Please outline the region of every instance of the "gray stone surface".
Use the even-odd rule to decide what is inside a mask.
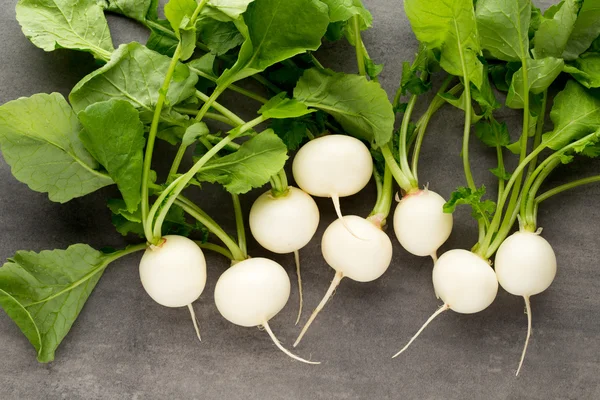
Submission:
[[[130,257],[109,268],[51,364],[37,364],[32,347],[6,315],[0,311],[0,398],[6,399],[499,399],[600,399],[600,329],[599,258],[600,214],[597,201],[600,186],[592,186],[549,200],[539,211],[545,237],[555,246],[560,270],[551,289],[533,299],[534,334],[521,377],[513,377],[527,328],[522,301],[501,290],[493,306],[476,315],[443,314],[402,357],[390,358],[440,304],[431,290],[431,260],[412,257],[395,244],[392,268],[379,280],[365,285],[345,280],[298,349],[300,355],[323,361],[321,366],[309,366],[292,361],[276,349],[264,331],[234,326],[220,317],[211,299],[217,276],[228,265],[218,256],[209,255],[209,284],[196,307],[205,339],[197,343],[186,310],[161,308],[144,293],[137,275],[137,256]],[[5,259],[21,249],[63,248],[78,241],[97,246],[122,246],[125,242],[112,228],[104,200],[112,188],[62,205],[49,202],[46,195],[33,192],[12,177],[8,167],[0,158],[0,259]],[[94,67],[90,56],[68,51],[46,53],[30,44],[21,32],[14,15],[15,0],[0,1],[0,104],[23,95],[55,91],[67,94],[72,86]],[[364,36],[373,58],[386,64],[381,80],[391,96],[399,80],[402,60],[410,60],[417,46],[399,1],[365,0],[375,19],[374,28]],[[425,141],[420,178],[446,197],[463,181],[459,155],[462,113],[446,107],[434,118]],[[334,216],[328,200],[318,200],[322,215],[321,230],[313,242],[302,251],[306,310],[314,308],[334,275],[321,256],[318,237]],[[217,188],[209,188],[194,198],[230,230],[233,226],[227,195]],[[289,305],[272,322],[272,328],[289,347],[300,329],[294,325],[298,296],[294,288]],[[469,248],[476,241],[476,230],[467,210],[457,212],[454,233],[444,248]],[[319,56],[325,65],[352,72],[355,67],[353,50],[343,43],[321,49]],[[487,169],[493,167],[495,156],[473,140],[472,157],[476,181],[494,187]],[[115,43],[145,39],[146,30],[113,15],[109,19]],[[342,201],[345,213],[367,215],[374,200],[374,186],[370,186],[359,195]],[[585,161],[562,168],[551,184],[598,171],[599,163]],[[256,104],[226,96],[224,102],[249,117],[256,109]],[[519,129],[519,112],[501,111],[498,117],[508,122],[514,136]],[[165,165],[173,154],[173,149],[161,144],[158,157]],[[287,256],[276,256],[293,275],[293,260]],[[243,197],[246,212],[258,192]],[[251,240],[251,254],[266,254]]]

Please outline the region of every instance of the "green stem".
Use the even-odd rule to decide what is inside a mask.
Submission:
[[[136,252],[144,250],[148,247],[146,243],[141,244],[133,245],[126,248],[122,250],[117,251],[108,255],[105,261],[106,266],[111,263],[123,257]]]
[[[168,174],[167,183],[169,183],[173,180],[179,169],[182,160],[188,147],[188,146],[181,143],[174,159],[172,165]]]
[[[550,163],[546,164],[542,170],[538,174],[534,181],[527,190],[527,191],[523,193],[521,201],[521,213],[520,213],[525,230],[526,229],[533,232],[536,230],[537,220],[535,213],[536,205],[535,199],[541,186],[545,180],[561,163],[560,159],[553,159]]]
[[[502,146],[496,146],[497,157],[498,163],[498,170],[502,176],[505,172],[505,168],[503,158],[503,150]],[[505,180],[501,178],[499,178],[498,183],[498,201],[503,195],[503,194],[505,186]]]
[[[394,178],[402,189],[407,193],[414,189],[413,185],[411,183],[398,165],[389,147],[389,143],[381,147],[381,152],[384,157],[386,164],[389,168]]]
[[[235,217],[238,241],[238,245],[246,259],[247,257],[247,250],[246,235],[243,217],[243,214],[239,197],[237,194],[231,194]]]
[[[238,116],[227,108],[216,102],[216,97],[211,100],[212,96],[208,96],[200,91],[196,91],[196,95],[199,99],[205,103],[204,106],[210,102],[212,107],[217,111],[234,123],[238,125],[243,125],[245,122]],[[203,113],[205,114],[208,112],[206,111]],[[197,114],[199,115],[202,110]]]
[[[452,82],[453,76],[448,76],[442,84],[435,97],[430,104],[426,112],[418,122],[417,125],[418,132],[413,150],[412,160],[411,173],[416,183],[418,183],[418,162],[423,141],[429,122],[433,115],[445,102],[439,95],[445,92],[450,83]],[[459,86],[462,88],[462,85],[457,85],[449,91],[451,92]]]
[[[160,116],[166,97],[167,92],[181,53],[181,43],[179,43],[170,64],[159,94],[151,125],[150,131],[148,136],[144,160],[142,177],[141,198],[141,208],[143,225],[147,240],[152,243],[153,237],[151,228],[147,222],[149,211],[149,199],[148,184],[152,160],[153,151],[160,120]]]
[[[204,243],[200,241],[195,241],[195,242],[200,248],[215,252],[222,255],[231,260],[233,260],[233,256],[231,252],[227,249],[221,246],[211,243]]]
[[[287,176],[284,169],[281,169],[276,176],[272,177],[271,181],[272,191],[272,197],[279,197],[284,196],[288,193],[288,189],[289,185],[288,183]]]
[[[313,52],[308,52],[308,54],[310,58],[312,63],[318,68],[322,70],[324,70],[326,69],[314,55]]]
[[[211,95],[211,96],[206,99],[204,104],[198,113],[196,117],[195,116],[196,121],[202,121],[205,115],[213,105],[216,101],[219,96],[223,93],[227,86],[226,84],[222,86],[217,86]],[[231,118],[228,114],[222,113],[222,114],[227,116]],[[217,108],[215,107],[216,110],[220,112]]]
[[[221,122],[233,127],[238,126],[238,125],[225,116],[221,114],[208,112],[205,114],[205,118]],[[192,116],[196,116],[199,110],[189,108],[177,107],[173,107],[174,110],[179,113],[188,115]]]
[[[366,70],[365,66],[362,41],[360,28],[359,17],[357,14],[352,17],[352,21],[354,28],[355,38],[355,50],[359,74],[362,76],[366,76]]]
[[[383,223],[390,213],[393,200],[393,177],[389,167],[386,163],[383,178],[383,180],[375,168],[374,169],[374,176],[377,186],[377,200],[373,209],[369,215],[370,217],[375,216]]]
[[[408,162],[408,156],[407,141],[408,129],[410,121],[417,99],[418,95],[412,95],[410,99],[406,110],[403,116],[400,133],[399,144],[399,154],[400,168],[409,181],[413,188],[418,187],[418,183],[412,174],[411,169]]]
[[[548,199],[553,196],[561,193],[568,190],[584,185],[593,183],[600,182],[600,175],[580,179],[575,181],[564,184],[553,189],[547,191],[535,198],[536,207],[540,203]]]
[[[476,186],[472,176],[471,168],[469,160],[469,151],[470,133],[472,118],[471,93],[470,88],[470,84],[468,76],[465,73],[464,80],[465,108],[465,114],[462,149],[462,156],[464,172],[468,187],[473,191],[476,191]]]
[[[546,109],[547,105],[547,90],[543,92],[541,111],[536,124],[536,129],[533,146],[534,149],[538,147],[541,143],[542,139],[542,135],[544,126]],[[537,166],[537,155],[531,162],[527,177],[528,178],[533,171]]]
[[[152,238],[154,241],[156,236],[160,237],[162,224],[170,207],[178,196],[206,163],[222,149],[240,135],[253,128],[266,120],[265,116],[261,116],[231,131],[229,135],[223,139],[199,159],[190,170],[170,184],[165,190],[163,194],[165,203],[164,205],[157,200],[149,214],[149,218],[155,216],[160,207],[160,212],[157,217],[153,227],[154,237]],[[151,223],[152,219],[146,222]]]
[[[227,89],[234,91],[247,97],[255,100],[264,104],[269,100],[251,91],[232,84]],[[218,78],[212,75],[206,73],[191,66],[187,64],[190,70],[199,76],[206,79],[216,83]]]
[[[202,210],[195,205],[182,200],[181,198],[175,198],[174,203],[183,209],[187,213],[198,221],[222,241],[229,250],[235,260],[242,261],[246,258],[243,252],[235,241],[211,218]]]

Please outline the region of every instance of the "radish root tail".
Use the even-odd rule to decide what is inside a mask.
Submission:
[[[300,264],[300,260],[299,251],[297,250],[295,251],[294,252],[294,256],[296,267],[297,278],[299,294],[299,306],[297,318],[295,324],[297,326],[299,322],[302,314],[303,308],[303,291],[301,273]]]
[[[343,277],[343,273],[337,271],[325,295],[319,304],[315,309],[311,315],[309,319],[304,326],[301,332],[292,347],[296,347],[300,342],[312,323],[315,319],[319,313],[324,307],[327,302],[332,296],[335,290],[338,286]]]
[[[353,231],[349,226],[346,221],[343,217],[341,210],[340,202],[338,194],[332,194],[331,196],[337,216],[342,223],[346,230],[353,236],[358,239],[363,241],[367,241],[368,239],[363,238],[359,236],[355,233]]]
[[[199,327],[199,323],[197,318],[192,304],[187,305],[191,315],[191,316],[195,331],[199,341],[201,341],[201,337]]]
[[[529,296],[524,296],[527,318],[528,322],[528,326],[526,339],[518,368],[516,372],[516,376],[518,376],[524,361],[527,349],[531,334],[532,326],[532,314],[531,309],[530,300]]]
[[[316,365],[321,363],[319,362],[309,361],[299,357],[295,355],[281,345],[280,341],[277,338],[272,331],[267,321],[265,321],[262,325],[268,333],[274,343],[279,349],[290,357],[298,361],[303,362],[308,364],[312,364]]]
[[[444,305],[431,315],[430,317],[419,330],[401,350],[391,358],[395,358],[404,352],[412,343],[423,331],[433,320],[443,312],[449,309],[451,307],[447,304],[444,304]]]

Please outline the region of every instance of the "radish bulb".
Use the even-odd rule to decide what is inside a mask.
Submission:
[[[188,306],[197,336],[201,340],[198,324],[192,303],[199,298],[205,287],[207,275],[205,258],[202,251],[194,241],[182,236],[168,235],[163,237],[161,243],[157,246],[150,246],[145,252],[140,262],[139,271],[142,285],[152,299],[163,306],[174,308]]]
[[[396,207],[393,218],[395,234],[402,247],[412,254],[419,256],[431,256],[435,262],[437,258],[437,250],[449,238],[453,225],[453,214],[443,212],[443,207],[446,202],[440,195],[428,189],[424,189],[417,192],[404,196]]]
[[[320,217],[318,208],[313,198],[305,192],[297,188],[289,186],[286,194],[278,197],[273,196],[271,191],[264,193],[254,202],[249,215],[249,225],[253,236],[259,244],[268,250],[279,254],[294,253],[299,291],[299,309],[296,324],[298,324],[303,309],[303,299],[302,282],[300,268],[299,250],[310,242],[318,227]]]
[[[513,234],[502,243],[497,252],[495,260],[495,269],[498,281],[505,290],[513,295],[522,296],[525,302],[528,324],[527,334],[519,365],[516,373],[517,377],[523,364],[531,334],[532,322],[532,316],[530,302],[530,297],[546,290],[551,284],[555,278],[557,266],[556,257],[551,245],[537,233],[526,231],[521,231]]]
[[[373,162],[369,149],[358,139],[343,135],[328,135],[310,141],[299,150],[294,159],[292,168],[295,181],[301,189],[313,196],[332,198],[337,216],[343,221],[340,205],[339,198],[354,195],[364,188],[370,180],[373,172]]]
[[[271,260],[264,258],[252,258],[238,263],[231,267],[222,274],[217,282],[214,295],[217,308],[224,318],[237,325],[246,327],[263,326],[277,347],[290,357],[299,361],[311,364],[319,364],[319,362],[308,361],[295,355],[283,347],[270,328],[268,321],[283,309],[290,296],[290,281],[288,275],[281,265]]]
[[[347,277],[358,282],[369,282],[375,280],[385,273],[391,262],[392,256],[392,243],[388,236],[371,222],[358,216],[344,216],[343,220],[337,219],[325,231],[322,238],[322,253],[328,265],[334,269],[336,273],[325,295],[303,328],[294,345],[295,348],[299,343],[318,314],[323,308],[343,278]],[[345,225],[358,234],[360,238],[353,235],[346,229]]]
[[[470,314],[479,312],[487,308],[495,299],[498,288],[498,282],[495,274],[489,263],[477,255],[467,250],[455,249],[443,254],[434,265],[432,277],[435,292],[444,303],[425,323],[403,348],[392,357],[394,358],[404,352],[428,325],[439,315],[446,310],[450,310],[464,314]]]

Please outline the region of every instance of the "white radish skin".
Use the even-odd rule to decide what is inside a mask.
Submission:
[[[270,251],[280,254],[290,253],[299,250],[308,244],[316,232],[320,217],[317,205],[311,196],[296,187],[289,187],[286,196],[274,197],[270,191],[264,193],[254,202],[249,215],[249,225],[253,236],[261,246]]]
[[[444,253],[437,261],[434,266],[432,277],[435,292],[445,304],[433,314],[410,340],[405,347],[393,356],[393,359],[405,351],[427,326],[439,315],[448,309],[463,314],[470,314],[479,312],[487,308],[495,299],[498,289],[498,282],[495,274],[489,263],[477,255],[467,250],[457,249]]]
[[[379,278],[389,267],[392,257],[392,243],[388,236],[371,222],[358,216],[344,216],[343,221],[339,219],[333,222],[325,231],[322,238],[322,251],[325,261],[337,272],[327,292],[303,328],[294,345],[295,348],[299,343],[318,314],[323,308],[343,278],[347,277],[358,282],[368,282]],[[354,232],[361,238],[358,238],[345,228],[344,222]]]
[[[330,197],[334,194],[343,197],[354,195],[364,188],[370,180],[373,172],[373,164],[369,149],[359,140],[349,136],[341,135],[328,135],[310,141],[299,150],[294,159],[292,168],[295,181],[302,190],[314,196],[321,197]]]
[[[319,197],[331,197],[337,214],[341,220],[342,216],[339,198],[354,195],[364,188],[370,180],[373,172],[373,162],[369,149],[358,139],[343,135],[328,135],[310,141],[299,150],[294,159],[292,167],[294,179],[300,188],[311,195]],[[352,232],[357,238],[356,232]]]
[[[205,287],[207,275],[205,258],[203,253],[196,243],[186,237],[173,235],[166,235],[158,246],[151,246],[145,251],[139,266],[140,279],[145,290],[154,301],[166,307],[174,308],[187,306],[191,314],[199,340],[200,336],[194,311],[191,304],[199,298]]]
[[[320,218],[318,207],[313,198],[305,192],[297,188],[290,186],[285,195],[276,197],[272,195],[272,191],[268,191],[257,198],[250,211],[249,218],[249,226],[253,236],[261,246],[272,252],[282,254],[293,252],[296,265],[299,293],[299,307],[296,325],[301,316],[303,306],[302,283],[299,255],[298,251],[310,242],[317,230]]]
[[[518,375],[523,364],[531,334],[532,320],[530,297],[546,290],[552,283],[556,274],[557,264],[555,254],[550,244],[536,232],[521,231],[513,234],[502,243],[497,252],[495,260],[495,268],[497,277],[500,284],[507,292],[524,298],[527,312],[528,327],[526,338],[519,365],[515,374]]]
[[[311,364],[320,364],[317,362],[308,361],[293,354],[283,347],[268,325],[268,321],[283,309],[290,296],[290,281],[288,275],[281,265],[271,260],[264,258],[252,258],[235,264],[223,273],[216,284],[214,296],[217,308],[223,317],[234,324],[246,327],[263,326],[279,349],[291,357],[299,361]]]
[[[444,213],[443,207],[446,202],[440,195],[428,189],[425,189],[403,197],[396,207],[393,218],[394,230],[397,238],[404,249],[417,256],[431,256],[435,261],[437,257],[437,251],[441,245],[445,243],[451,233],[453,225],[453,216],[449,213]]]

